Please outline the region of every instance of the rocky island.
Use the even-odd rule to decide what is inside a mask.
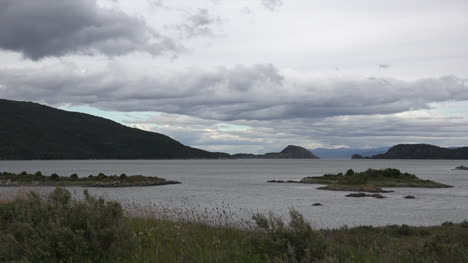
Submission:
[[[80,179],[76,173],[66,177],[54,173],[50,176],[46,176],[39,172],[32,174],[24,172],[19,174],[4,172],[0,174],[0,187],[30,186],[51,186],[58,187],[56,186],[64,187],[69,186],[92,187],[128,187],[153,186],[175,184],[180,184],[180,182],[165,179],[157,177],[151,177],[140,175],[127,176],[126,174],[116,175],[106,175],[102,173],[96,176],[91,175],[87,177],[81,177]]]
[[[308,150],[302,147],[293,145],[289,145],[280,152],[276,153],[268,153],[260,155],[250,154],[242,154],[244,153],[236,154],[232,155],[233,158],[238,159],[320,159]]]
[[[468,167],[464,166],[459,166],[453,169],[454,170],[468,170]]]
[[[322,184],[327,186],[316,188],[321,190],[342,191],[362,192],[381,193],[387,193],[392,191],[382,189],[382,187],[410,187],[433,188],[448,188],[453,186],[447,185],[429,180],[424,180],[419,178],[412,174],[404,173],[397,169],[388,168],[379,170],[369,169],[363,172],[355,172],[350,168],[345,174],[341,173],[335,174],[326,174],[322,176],[310,177],[306,177],[296,183],[311,184]],[[271,182],[277,183],[283,181],[273,180]]]

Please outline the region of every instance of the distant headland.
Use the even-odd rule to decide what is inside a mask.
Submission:
[[[320,159],[316,156],[310,151],[302,147],[291,145],[289,145],[284,149],[280,152],[276,153],[268,153],[259,155],[251,154],[235,154],[232,156],[236,159]]]
[[[369,157],[364,157],[359,154],[354,154],[351,159],[441,159],[468,160],[468,147],[452,148],[445,148],[427,144],[400,144],[390,148],[386,153],[374,155]]]

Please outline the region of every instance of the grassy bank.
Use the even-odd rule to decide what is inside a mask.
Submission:
[[[0,203],[0,262],[228,262],[403,262],[468,262],[468,222],[458,224],[446,223],[441,226],[422,227],[399,226],[346,228],[331,230],[313,230],[305,219],[295,210],[290,210],[290,217],[286,220],[270,215],[253,215],[253,226],[240,229],[233,225],[211,226],[197,222],[174,222],[146,217],[134,217],[126,214],[119,203],[96,199],[85,193],[85,200],[74,200],[67,190],[57,189],[47,196],[31,194],[16,200]]]

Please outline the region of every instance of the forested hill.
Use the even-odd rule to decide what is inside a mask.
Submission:
[[[208,159],[231,158],[230,154],[220,153],[214,153],[186,146],[164,135],[128,127],[107,119],[81,113],[70,112],[30,102],[13,101],[0,99],[0,159],[9,160],[25,160],[38,159],[42,160],[59,159]]]
[[[237,154],[234,154],[233,157],[237,159],[320,159],[308,150],[302,147],[293,145],[289,145],[280,152],[275,152],[257,155],[253,154],[245,154],[241,153]]]
[[[391,147],[386,153],[372,156],[371,159],[468,159],[468,147],[454,148],[444,148],[432,145],[426,144],[402,144]]]

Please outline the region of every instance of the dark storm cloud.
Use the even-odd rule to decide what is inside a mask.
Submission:
[[[452,76],[407,81],[392,79],[349,79],[296,81],[283,75],[272,65],[237,66],[230,68],[221,67],[210,71],[193,69],[174,74],[157,72],[147,75],[133,75],[124,69],[117,70],[111,67],[103,71],[92,73],[83,73],[74,66],[60,64],[55,67],[11,69],[0,69],[0,97],[41,101],[54,105],[67,103],[76,104],[87,104],[105,109],[121,111],[155,111],[181,114],[222,121],[245,120],[280,120],[302,118],[306,119],[350,115],[369,115],[398,113],[413,110],[430,108],[430,103],[439,102],[468,100],[467,80]]]
[[[161,35],[150,27],[142,20],[128,15],[120,11],[99,7],[95,0],[76,0],[70,1],[48,0],[1,0],[0,5],[0,49],[8,50],[22,53],[26,57],[35,60],[51,56],[60,56],[72,53],[100,53],[111,56],[124,54],[135,51],[147,52],[153,55],[158,55],[166,51],[173,51],[177,49],[177,45],[171,40]]]

